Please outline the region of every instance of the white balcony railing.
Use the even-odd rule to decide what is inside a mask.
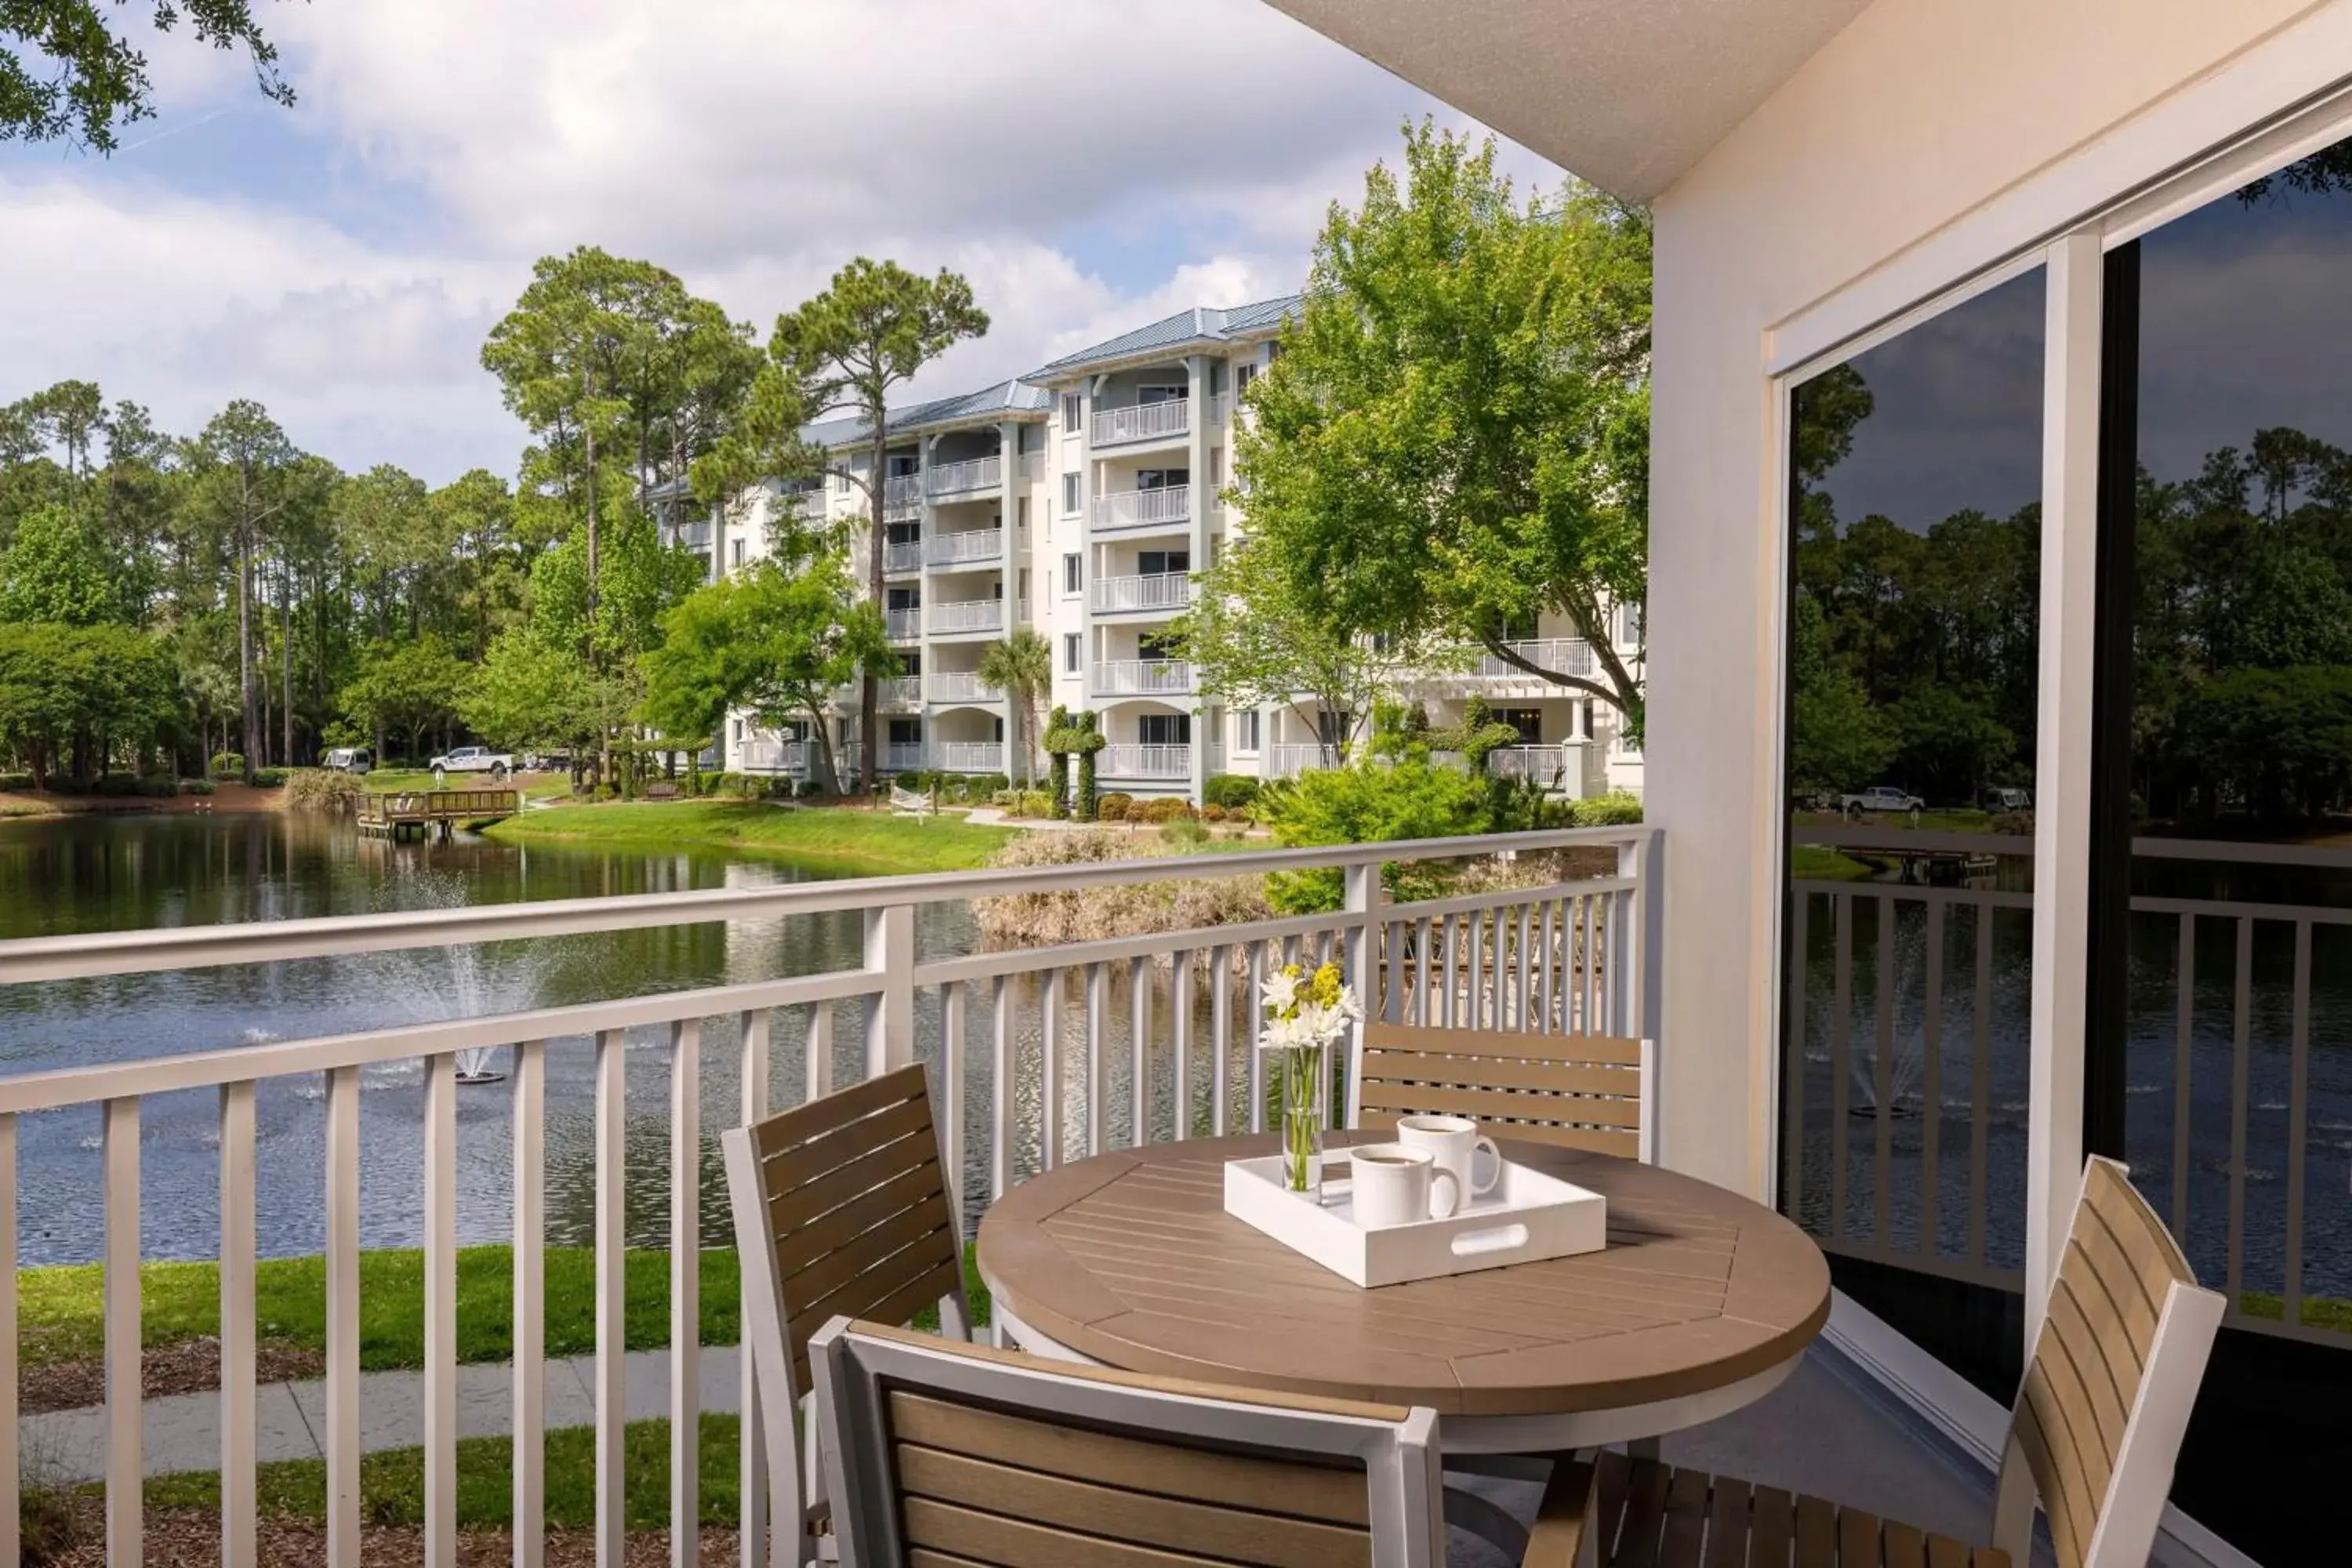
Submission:
[[[1496,777],[1526,780],[1549,788],[1577,785],[1580,781],[1584,747],[1581,743],[1515,745],[1496,749],[1486,755],[1487,773]]]
[[[926,553],[929,563],[934,566],[950,565],[994,561],[1003,554],[1003,529],[996,527],[934,534],[929,542]]]
[[[992,701],[1003,698],[1003,689],[985,683],[977,672],[964,671],[934,672],[924,679],[927,697],[933,702]]]
[[[1190,575],[1178,572],[1097,578],[1090,589],[1091,607],[1098,613],[1170,611],[1184,608],[1189,602]]]
[[[1005,745],[1000,742],[939,742],[932,744],[934,766],[946,771],[976,773],[993,773],[1004,771]]]
[[[1307,771],[1339,766],[1337,751],[1316,743],[1278,743],[1265,747],[1263,757],[1265,776],[1268,778],[1290,778]]]
[[[1000,455],[939,465],[929,471],[929,494],[935,499],[1000,488],[1003,482],[1003,460]]]
[[[922,477],[919,472],[891,476],[885,479],[884,500],[886,513],[901,513],[919,509],[924,496]]]
[[[905,640],[919,637],[922,627],[922,612],[919,606],[886,609],[885,616],[887,634],[894,640]]]
[[[934,635],[999,630],[1004,626],[1005,604],[1002,599],[989,598],[955,601],[934,601],[929,606],[929,629]]]
[[[1527,687],[1538,692],[1568,697],[1570,692],[1491,652],[1481,656],[1465,668],[1431,671],[1414,678],[1414,684],[1442,689],[1490,689],[1498,686]],[[1585,678],[1597,678],[1601,671],[1591,644],[1580,637],[1513,640],[1506,645],[1517,656],[1538,668]]]
[[[1178,694],[1191,692],[1193,678],[1188,661],[1165,659],[1135,659],[1095,662],[1091,667],[1090,683],[1093,692],[1105,695]]]
[[[885,743],[883,751],[883,769],[887,772],[901,772],[921,770],[927,766],[925,743],[921,742],[889,742]]]
[[[1151,439],[1162,439],[1187,435],[1190,429],[1190,399],[1181,397],[1152,404],[1133,405],[1097,412],[1092,420],[1091,444],[1099,447]]]
[[[897,574],[919,572],[923,565],[924,549],[921,540],[887,542],[885,551],[885,574]]]
[[[1106,745],[1098,754],[1098,770],[1103,777],[1118,780],[1171,780],[1190,778],[1192,748],[1188,744],[1113,744]]]
[[[217,1142],[221,1378],[205,1418],[218,1436],[226,1537],[252,1541],[257,1521],[257,1208],[277,1186],[259,1141],[311,1152],[323,1210],[323,1561],[357,1563],[364,1526],[362,1237],[399,1233],[420,1246],[425,1538],[454,1532],[459,1405],[456,1342],[459,1237],[510,1237],[511,1362],[469,1373],[509,1413],[514,1497],[544,1497],[546,1428],[576,1402],[544,1398],[550,1217],[576,1215],[594,1249],[593,1453],[577,1479],[617,1536],[635,1448],[624,1441],[627,1248],[667,1250],[672,1321],[697,1321],[705,1216],[726,1207],[705,1152],[709,1133],[936,1054],[943,1154],[968,1226],[1017,1178],[1111,1146],[1264,1127],[1275,1099],[1263,1056],[1249,1051],[1247,1001],[1229,991],[1213,1009],[1138,1006],[1150,1037],[1129,1044],[1124,1010],[1075,1008],[1045,1026],[1058,1049],[1037,1048],[1037,995],[1105,994],[1111,975],[1169,969],[1236,987],[1292,952],[1339,955],[1370,1016],[1594,1035],[1637,1034],[1654,963],[1645,869],[1658,835],[1635,826],[1221,856],[1219,875],[1360,866],[1559,847],[1614,851],[1625,875],[1476,892],[1426,913],[1381,900],[1378,877],[1349,880],[1360,901],[1330,912],[979,954],[916,947],[974,897],[1129,885],[1170,874],[1164,862],[1015,868],[860,881],[772,882],[677,892],[36,938],[0,944],[0,987],[22,995],[58,983],[169,974],[176,996],[229,966],[281,963],[268,996],[183,1053],[100,1063],[115,1025],[103,1010],[82,1015],[54,1041],[59,1059],[90,1064],[0,1078],[0,1160],[16,1192],[21,1129],[39,1124],[102,1128],[103,1152],[83,1166],[95,1186],[110,1322],[137,1324],[139,1238],[158,1184],[142,1184],[142,1120]],[[719,984],[628,994],[636,969],[609,971],[604,997],[488,1015],[465,987],[448,993],[456,1017],[313,1038],[302,1036],[303,986],[331,987],[344,967],[400,952],[456,965],[485,944],[721,927],[713,922],[766,922],[821,963],[814,973],[731,972]],[[143,1525],[141,1336],[106,1337],[106,1413],[95,1425],[111,1568],[139,1568]],[[670,1350],[665,1413],[691,1452],[709,1384],[692,1335]],[[1076,1133],[1019,1109],[1054,1102],[1061,1083],[1102,1084]],[[704,1500],[690,1482],[669,1487],[670,1539],[693,1560]],[[743,1500],[744,1561],[769,1561],[768,1520],[756,1489]],[[1134,1048],[1170,1067],[1171,1097],[1114,1071]],[[1462,963],[1464,928],[1535,933]],[[761,1423],[735,1427],[743,1474],[763,1474]],[[495,1058],[504,1080],[459,1089],[459,1057]],[[855,1054],[825,1049],[842,1016],[871,1019]],[[1203,1121],[1168,1116],[1212,1078],[1220,1091]],[[992,1061],[981,1027],[992,1005],[1015,1007]],[[17,1521],[22,1479],[0,1466],[0,1520]],[[17,1342],[18,1296],[0,1291],[0,1344]],[[846,947],[816,935],[845,917],[869,934]],[[246,1026],[287,1028],[264,1047],[237,1040]],[[752,1409],[751,1357],[733,1398]],[[383,1081],[415,1083],[407,1094],[372,1092]]]
[[[799,773],[806,766],[806,748],[803,742],[753,739],[741,742],[741,771],[764,773]]]
[[[1189,523],[1191,517],[1191,486],[1187,484],[1097,495],[1089,505],[1092,525],[1098,529],[1120,529]]]

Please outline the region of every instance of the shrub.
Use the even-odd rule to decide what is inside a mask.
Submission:
[[[1269,915],[1263,879],[1247,875],[1206,875],[1198,864],[1171,868],[1171,879],[1133,885],[1003,896],[974,900],[974,911],[990,946],[1051,945],[1097,938],[1107,931],[1143,934],[1261,921]],[[1099,829],[1027,834],[1013,839],[992,858],[992,865],[1002,867],[1075,866],[1169,854],[1172,847],[1163,836],[1143,838]]]
[[[1129,794],[1115,792],[1097,795],[1096,805],[1097,818],[1103,821],[1123,821],[1134,815],[1136,803]]]
[[[147,798],[172,798],[177,795],[179,788],[178,779],[170,773],[141,775],[135,782],[135,794]]]
[[[1201,815],[1203,821],[1210,823],[1221,823],[1227,819],[1224,806],[1214,802],[1211,802],[1203,805]]]
[[[984,784],[992,799],[996,794],[1009,790],[1013,787],[1013,782],[1008,774],[1001,773],[988,776],[979,782]]]
[[[1570,803],[1570,816],[1573,826],[1583,827],[1621,826],[1637,824],[1643,821],[1643,804],[1640,797],[1622,790]]]
[[[1276,842],[1285,847],[1311,847],[1474,835],[1491,830],[1494,806],[1486,781],[1459,770],[1409,758],[1391,766],[1308,771],[1265,797],[1265,816]],[[1343,901],[1341,873],[1336,868],[1269,875],[1268,899],[1280,913],[1309,913],[1339,909]],[[1444,862],[1384,866],[1381,877],[1397,901],[1442,896],[1452,879],[1453,869]]]
[[[256,770],[253,781],[257,787],[274,788],[285,785],[289,773],[284,768],[269,767]]]
[[[826,787],[815,778],[804,778],[790,785],[793,795],[796,798],[806,799],[821,795]]]
[[[245,759],[242,753],[225,752],[215,754],[210,759],[209,771],[210,776],[215,779],[229,779],[242,781],[245,773]]]
[[[90,785],[90,793],[102,797],[120,797],[131,795],[136,792],[138,781],[132,774],[104,773],[99,776]]]
[[[1210,838],[1210,830],[1202,823],[1186,817],[1164,823],[1158,831],[1162,842],[1181,852],[1196,847]]]
[[[30,790],[34,785],[30,773],[0,773],[0,792],[15,792]]]
[[[191,778],[179,781],[178,785],[180,792],[194,796],[208,796],[215,793],[212,781],[205,778]]]
[[[342,815],[354,814],[366,791],[358,777],[341,772],[320,769],[296,770],[286,782],[285,805],[290,810]]]
[[[1023,816],[1042,819],[1056,816],[1054,799],[1045,791],[1021,791],[1018,796],[1017,814]]]
[[[1245,775],[1232,773],[1220,773],[1210,776],[1203,787],[1203,799],[1206,804],[1227,809],[1248,806],[1257,798],[1261,788],[1259,781]]]
[[[1144,804],[1141,815],[1142,820],[1155,824],[1165,824],[1192,818],[1192,808],[1189,803],[1180,797],[1159,797]]]

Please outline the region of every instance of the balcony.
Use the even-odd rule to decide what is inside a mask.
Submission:
[[[1097,447],[1147,441],[1167,440],[1186,436],[1190,430],[1190,398],[1175,398],[1157,403],[1127,406],[1096,413],[1091,423],[1091,444]]]
[[[922,627],[922,612],[919,606],[894,608],[884,611],[887,633],[893,641],[912,640],[920,637]]]
[[[1463,668],[1420,671],[1408,683],[1432,694],[1574,698],[1581,696],[1491,653],[1483,655]],[[1591,645],[1582,638],[1516,639],[1504,645],[1522,658],[1539,668],[1587,679],[1601,679],[1602,670]]]
[[[901,516],[919,511],[924,500],[923,478],[919,472],[890,476],[886,479],[884,487],[884,505],[886,516]]]
[[[999,598],[935,601],[929,606],[929,630],[934,636],[1000,631],[1005,625],[1005,602]]]
[[[1182,609],[1189,604],[1190,574],[1185,573],[1165,573],[1097,578],[1090,587],[1091,608],[1097,613],[1166,612]]]
[[[1092,499],[1089,510],[1092,526],[1098,530],[1160,528],[1188,525],[1191,520],[1191,488],[1190,484],[1102,494]]]
[[[1003,476],[1003,459],[1000,455],[939,465],[929,470],[928,493],[936,500],[1001,489]]]
[[[1491,776],[1529,782],[1548,789],[1568,789],[1573,793],[1581,781],[1585,743],[1575,742],[1561,744],[1529,744],[1501,747],[1486,753],[1486,770]]]
[[[1134,659],[1096,662],[1090,666],[1090,688],[1097,695],[1181,695],[1192,689],[1192,673],[1187,661],[1165,659]]]
[[[925,550],[926,560],[932,567],[954,567],[1000,561],[1004,552],[1004,531],[1000,527],[937,533],[930,538]]]
[[[1105,746],[1097,754],[1097,771],[1101,777],[1121,781],[1185,780],[1190,778],[1192,749],[1190,744],[1112,744]]]
[[[805,769],[808,751],[803,742],[750,739],[740,744],[740,766],[742,771],[768,774],[798,774]]]
[[[1337,750],[1314,743],[1280,743],[1266,746],[1263,752],[1264,776],[1269,779],[1290,778],[1308,771],[1339,766]]]
[[[943,771],[971,773],[997,773],[1004,771],[1005,746],[1002,742],[964,742],[946,741],[932,742],[933,766]]]
[[[884,560],[885,574],[907,574],[919,572],[923,564],[924,546],[920,540],[890,542],[886,544]]]
[[[921,742],[887,742],[883,748],[883,771],[891,773],[919,771],[928,767],[926,744]]]
[[[945,671],[932,673],[925,678],[925,693],[933,703],[996,701],[1003,698],[1002,689],[984,682],[976,671]]]

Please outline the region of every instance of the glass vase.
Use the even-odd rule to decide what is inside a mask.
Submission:
[[[1286,1189],[1312,1202],[1321,1202],[1323,1175],[1323,1142],[1328,1123],[1330,1086],[1327,1047],[1294,1047],[1282,1052],[1281,1124],[1284,1145],[1284,1184]]]

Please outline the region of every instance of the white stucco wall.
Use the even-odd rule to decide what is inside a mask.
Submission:
[[[1656,203],[1657,238],[1647,818],[1665,831],[1664,993],[1660,1019],[1664,1160],[1677,1167],[1761,1195],[1769,1191],[1777,965],[1781,436],[1770,366],[1798,340],[1807,350],[2015,254],[2352,73],[2352,0],[1878,0]]]

